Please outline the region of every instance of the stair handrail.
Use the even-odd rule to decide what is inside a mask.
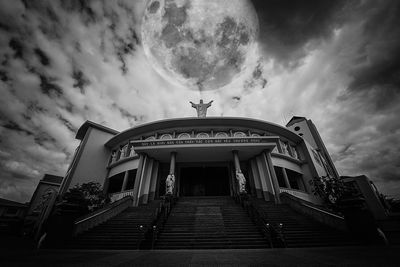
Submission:
[[[262,232],[272,248],[276,245],[279,247],[286,247],[285,235],[284,234],[283,226],[282,222],[277,225],[273,223],[270,223],[268,219],[266,214],[262,215],[259,210],[258,206],[253,200],[251,196],[246,193],[244,194],[235,194],[234,198],[236,202],[240,204],[246,211],[253,221]]]
[[[82,216],[75,220],[74,224],[73,237],[96,226],[108,220],[117,215],[129,207],[133,205],[133,196],[126,196],[121,199],[111,203],[98,210]]]
[[[172,208],[175,204],[177,199],[174,196],[170,195],[167,195],[163,196],[159,206],[156,210],[152,220],[151,224],[146,227],[146,230],[141,241],[141,243],[147,242],[146,243],[150,242],[150,249],[154,249],[154,246],[160,232],[163,228],[166,221],[167,220]]]

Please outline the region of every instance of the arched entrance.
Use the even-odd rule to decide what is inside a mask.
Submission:
[[[221,196],[230,194],[229,183],[229,171],[227,166],[196,166],[192,167],[184,167],[180,168],[180,196]]]

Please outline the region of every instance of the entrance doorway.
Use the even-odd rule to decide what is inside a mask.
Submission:
[[[229,172],[227,167],[216,167],[185,167],[181,168],[180,175],[180,194],[183,196],[218,196],[229,195],[230,192],[229,187]]]

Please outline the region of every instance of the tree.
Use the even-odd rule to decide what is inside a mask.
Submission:
[[[338,209],[337,205],[339,200],[343,198],[349,192],[345,185],[343,181],[339,179],[328,177],[330,176],[323,176],[321,177],[315,177],[309,182],[313,187],[313,194],[320,197],[329,208],[336,210]]]
[[[63,199],[66,203],[81,206],[85,208],[89,213],[102,207],[110,201],[104,193],[102,189],[100,183],[92,182],[88,183],[78,184],[72,188],[64,195]]]

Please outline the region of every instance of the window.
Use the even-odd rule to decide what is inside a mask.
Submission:
[[[209,138],[209,134],[204,132],[200,132],[202,133],[199,133],[195,136],[198,138]]]
[[[290,186],[292,189],[296,189],[299,190],[301,185],[302,186],[303,186],[302,181],[302,174],[288,169],[286,169],[286,171]]]
[[[6,211],[6,215],[16,215],[18,212],[18,208],[14,207],[8,207]]]
[[[137,169],[132,169],[134,170],[129,170],[128,173],[128,178],[126,190],[129,190],[134,188],[134,185],[137,172]]]
[[[283,171],[281,167],[275,166],[274,165],[274,169],[277,177],[278,183],[280,187],[287,187],[285,181]]]
[[[173,139],[172,135],[170,134],[165,134],[161,135],[160,139]]]
[[[243,132],[235,132],[234,135],[234,137],[246,137],[246,134]]]
[[[223,132],[219,132],[215,134],[215,137],[222,138],[226,138],[230,136],[226,133],[224,132]]]
[[[299,125],[298,127],[297,125],[294,129],[295,131],[299,131],[300,129]]]
[[[190,139],[191,138],[190,134],[186,133],[182,133],[178,135],[178,139]]]
[[[318,164],[322,166],[322,164],[319,157],[318,152],[313,149],[312,150],[313,156],[315,160]]]
[[[115,175],[109,178],[108,193],[122,192],[121,191],[124,178],[125,172],[121,172],[121,173]]]

